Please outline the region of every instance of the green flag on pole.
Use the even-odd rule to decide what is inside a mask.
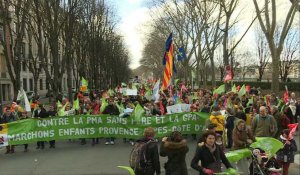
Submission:
[[[245,83],[241,88],[238,93],[239,98],[240,97],[246,94],[246,92]]]
[[[115,94],[114,90],[110,89],[108,91],[108,95],[111,96],[113,96]]]
[[[73,109],[78,110],[79,110],[80,106],[79,105],[79,99],[77,97],[77,99],[73,101]]]
[[[253,148],[259,148],[263,150],[267,153],[267,155],[269,158],[273,156],[277,153],[277,151],[283,148],[284,147],[283,143],[278,140],[274,138],[268,137],[257,137],[256,139],[257,141],[251,144],[250,147]]]
[[[225,84],[222,85],[218,87],[218,88],[213,91],[213,94],[221,94],[225,92]]]
[[[67,106],[68,102],[60,109],[59,108],[58,115],[59,116],[65,116],[65,107]]]
[[[235,83],[232,87],[232,90],[231,91],[235,93],[237,92],[236,86]]]
[[[101,114],[102,113],[108,105],[108,104],[105,98],[100,99],[102,100],[102,103],[100,109]]]
[[[251,103],[253,106],[253,95],[248,101],[246,105],[248,107],[249,107]]]
[[[86,86],[87,88],[88,84],[88,81],[83,77],[82,76],[81,82],[81,86]]]
[[[140,121],[140,119],[145,112],[144,108],[139,104],[137,104],[135,108],[133,113],[136,120],[139,121]]]

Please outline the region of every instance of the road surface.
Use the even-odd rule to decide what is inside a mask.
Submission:
[[[88,140],[87,145],[80,145],[79,139],[73,142],[66,140],[58,141],[55,149],[50,149],[48,143],[43,151],[35,149],[36,145],[31,143],[29,146],[29,150],[27,153],[23,152],[23,145],[17,146],[16,149],[16,153],[12,154],[5,154],[5,148],[0,148],[0,174],[3,175],[97,175],[95,174],[104,175],[126,175],[128,173],[121,169],[117,168],[118,165],[128,165],[129,155],[132,146],[127,143],[123,143],[122,139],[117,139],[116,144],[114,145],[104,145],[105,140],[101,139],[99,144],[91,147],[91,140]],[[187,155],[186,160],[188,167],[189,175],[199,174],[189,166],[195,152],[196,142],[188,139],[190,151]],[[291,165],[289,174],[294,175],[299,175],[299,171],[300,167],[299,162],[299,153],[296,156],[296,163]],[[163,165],[166,161],[166,159],[161,157],[160,160],[163,173],[164,175]],[[297,136],[297,143],[299,143],[299,136]],[[299,144],[298,149],[299,151]]]

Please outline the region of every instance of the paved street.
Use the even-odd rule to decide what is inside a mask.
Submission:
[[[73,174],[71,175],[87,174],[116,175],[129,174],[121,169],[117,168],[118,165],[128,165],[129,153],[132,147],[128,144],[124,144],[121,139],[118,139],[116,145],[112,146],[104,145],[104,139],[101,139],[101,142],[93,147],[90,141],[90,139],[86,145],[81,145],[78,140],[74,142],[64,141],[58,141],[56,149],[48,149],[49,145],[47,144],[45,150],[35,150],[35,144],[29,144],[29,152],[25,153],[23,151],[23,145],[17,146],[16,149],[16,153],[7,155],[4,154],[5,150],[3,147],[0,151],[0,175],[35,175],[39,174],[44,175],[66,175]],[[190,150],[187,156],[187,162],[190,175],[199,173],[190,168],[189,164],[195,151],[196,142],[189,140],[189,146]],[[290,170],[291,175],[299,175],[299,153],[297,156],[297,164],[292,164]],[[166,163],[166,158],[161,158],[161,166],[162,168],[165,161]],[[299,144],[299,137],[296,138]]]

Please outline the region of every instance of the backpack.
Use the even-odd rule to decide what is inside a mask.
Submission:
[[[150,142],[154,142],[151,140],[147,142],[136,142],[133,147],[131,151],[130,156],[129,163],[131,168],[135,170],[136,169],[141,170],[145,168],[148,162],[147,163],[146,156],[146,152],[147,146]]]

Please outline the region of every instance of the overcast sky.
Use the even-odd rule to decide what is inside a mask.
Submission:
[[[130,67],[133,69],[139,67],[139,61],[142,56],[142,52],[144,44],[142,39],[147,31],[145,28],[147,21],[150,21],[149,11],[145,4],[146,0],[112,0],[117,7],[118,11],[121,22],[119,29],[121,33],[124,37],[125,42],[129,51],[131,59],[131,63]],[[244,10],[240,19],[240,26],[246,26],[249,24],[255,13],[254,10],[254,6],[252,0],[241,0],[239,10]],[[278,7],[277,12],[277,19],[284,19],[286,15],[285,15],[290,6],[289,1],[285,0],[277,0],[276,2]],[[250,47],[253,46],[254,36],[254,30],[250,30],[241,44],[242,45]],[[295,17],[294,22],[297,22],[299,25],[300,13],[298,12]],[[242,35],[242,32],[237,35]],[[256,28],[255,25],[252,29]]]
[[[119,15],[121,18],[121,22],[120,27],[119,25],[121,31],[129,50],[131,58],[132,58],[130,67],[134,69],[138,67],[139,65],[139,61],[141,58],[142,54],[143,44],[142,39],[143,35],[141,31],[146,21],[149,17],[147,12],[148,10],[146,6],[145,8],[144,0],[118,0],[117,4],[118,8]]]

